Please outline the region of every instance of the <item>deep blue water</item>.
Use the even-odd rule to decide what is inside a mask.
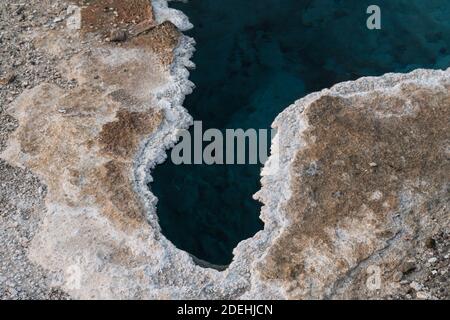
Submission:
[[[204,128],[268,128],[277,114],[294,101],[308,93],[329,87],[336,83],[369,75],[379,75],[389,72],[406,72],[418,67],[441,68],[450,66],[450,1],[446,0],[273,0],[191,0],[188,4],[172,2],[172,6],[184,11],[196,27],[187,33],[197,40],[197,51],[194,58],[197,68],[191,75],[191,79],[196,85],[196,91],[185,100],[185,106],[196,120],[202,120]],[[233,166],[227,165],[202,166],[188,165],[174,166],[170,160],[153,171],[154,183],[150,186],[159,199],[158,213],[163,233],[178,247],[209,263],[224,265],[231,262],[233,248],[241,241],[254,235],[263,225],[259,218],[260,204],[251,198],[260,187],[260,165]],[[366,26],[366,9],[371,4],[380,5],[382,12],[382,29],[370,31]]]

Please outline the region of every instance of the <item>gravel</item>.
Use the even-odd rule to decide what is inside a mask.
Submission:
[[[27,249],[35,233],[40,222],[39,217],[35,213],[43,204],[47,188],[31,172],[12,166],[0,159],[0,244],[0,300],[17,299],[67,299],[68,295],[57,288],[51,286],[51,275],[34,264],[27,258]],[[8,105],[25,90],[33,87],[44,81],[57,84],[62,87],[67,87],[75,84],[65,81],[54,67],[56,61],[44,52],[36,50],[29,38],[33,33],[43,29],[55,28],[53,24],[48,22],[65,10],[65,5],[63,1],[33,1],[0,0],[0,152],[5,148],[8,137],[18,126],[17,120],[7,114]]]

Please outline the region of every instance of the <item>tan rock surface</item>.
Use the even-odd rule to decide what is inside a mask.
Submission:
[[[449,157],[450,84],[446,76],[435,86],[409,81],[395,83],[395,88],[342,95],[327,92],[307,104],[299,115],[307,124],[299,137],[306,145],[296,152],[291,161],[290,176],[292,197],[282,206],[287,220],[287,226],[268,251],[268,256],[259,264],[264,279],[279,281],[287,286],[289,298],[328,298],[341,294],[346,297],[360,298],[371,294],[366,285],[365,268],[372,265],[383,269],[382,283],[393,283],[392,277],[401,261],[413,251],[418,240],[429,234],[435,234],[442,228],[447,230],[450,222],[449,199],[450,168]],[[386,292],[396,289],[387,287],[379,290]]]

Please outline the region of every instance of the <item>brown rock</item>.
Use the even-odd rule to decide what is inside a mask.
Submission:
[[[11,73],[10,73],[5,76],[1,78],[0,79],[0,85],[7,85],[11,83],[15,80],[15,74]]]
[[[403,273],[401,272],[395,272],[393,276],[393,280],[397,282],[400,282],[401,281],[403,277]]]
[[[401,269],[401,270],[403,274],[407,274],[415,270],[416,268],[416,263],[413,261],[406,261],[402,264]]]
[[[131,27],[129,31],[132,36],[135,37],[147,32],[154,28],[156,25],[157,24],[153,21],[149,20],[150,21],[144,21],[136,25],[132,26]]]
[[[161,60],[164,66],[169,66],[173,61],[173,52],[174,48],[178,45],[181,34],[174,24],[169,21],[166,21],[155,27],[150,29],[147,33],[142,34],[138,37],[133,38],[129,43],[130,47],[131,46],[145,47],[150,49],[156,53]]]
[[[110,34],[110,41],[115,42],[123,42],[127,40],[127,34],[125,31],[121,30],[112,30]]]
[[[81,16],[83,32],[107,32],[111,25],[117,25],[126,26],[132,24],[138,24],[145,21],[152,23],[154,20],[153,13],[153,9],[150,1],[146,0],[129,0],[125,1],[121,0],[93,0],[89,2],[87,6],[82,6]],[[83,3],[80,1],[75,1],[80,5]],[[108,11],[104,9],[108,7]]]
[[[427,238],[425,242],[425,246],[430,249],[435,249],[436,247],[436,242],[434,238],[430,237],[428,238]]]

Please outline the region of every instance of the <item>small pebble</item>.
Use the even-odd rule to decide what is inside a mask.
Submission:
[[[110,35],[109,39],[113,42],[121,42],[126,41],[127,37],[127,33],[121,30],[113,30]]]
[[[402,272],[396,272],[395,274],[394,272],[393,279],[396,282],[400,282],[402,280],[403,274]]]
[[[417,282],[415,281],[414,281],[410,283],[410,287],[416,291],[420,291],[421,290],[423,286]]]
[[[414,261],[408,260],[402,265],[401,270],[404,274],[405,274],[409,273],[416,269],[416,265]]]
[[[429,297],[430,296],[426,293],[422,291],[420,291],[416,293],[416,295],[417,299],[424,300],[428,299]]]
[[[432,264],[436,262],[437,262],[438,259],[435,257],[431,257],[433,258],[428,259],[428,263]]]
[[[435,249],[436,247],[436,241],[431,237],[427,239],[425,243],[426,247],[430,249]]]

